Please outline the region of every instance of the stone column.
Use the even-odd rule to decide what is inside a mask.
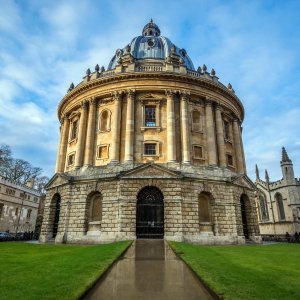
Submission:
[[[57,155],[56,164],[55,173],[59,173],[60,167],[60,150],[62,141],[63,127],[63,120],[61,120],[60,123],[61,123],[60,130],[60,135],[58,147],[57,151]]]
[[[96,117],[97,105],[97,101],[95,98],[91,98],[89,102],[89,111],[88,118],[87,131],[86,144],[84,160],[84,165],[87,166],[91,166],[93,163],[94,150],[94,146],[96,127]]]
[[[117,163],[119,160],[120,131],[121,115],[121,93],[117,92],[115,93],[114,94],[114,112],[113,116],[112,133],[111,155],[111,162]]]
[[[62,122],[61,135],[59,150],[58,160],[57,165],[57,169],[56,171],[57,173],[64,172],[65,166],[66,156],[68,143],[69,133],[70,121],[67,115],[66,114],[63,118]]]
[[[243,162],[243,155],[241,143],[240,134],[240,130],[239,121],[237,117],[234,117],[233,124],[233,135],[234,145],[236,157],[235,162],[236,160],[236,171],[239,173],[244,173]]]
[[[216,143],[215,128],[214,122],[213,115],[212,101],[207,99],[205,102],[206,125],[206,131],[207,145],[208,161],[209,165],[216,165],[217,163]]]
[[[181,126],[182,146],[182,162],[187,164],[190,163],[190,134],[189,130],[188,105],[188,96],[185,92],[181,93]]]
[[[245,156],[243,144],[242,135],[242,127],[240,123],[239,129],[240,139],[241,147],[243,158],[243,164],[244,174],[248,173],[247,172],[246,165]]]
[[[167,100],[167,158],[168,162],[175,162],[176,160],[176,153],[175,132],[175,124],[174,103],[174,95],[175,95],[174,91],[168,90],[167,92],[166,90]]]
[[[219,162],[220,166],[225,167],[226,167],[226,157],[225,152],[224,133],[223,122],[222,118],[221,107],[220,105],[217,105],[215,113],[216,119],[216,127],[217,139],[217,143],[219,158]]]
[[[83,157],[85,142],[86,135],[87,111],[87,102],[85,101],[83,101],[81,105],[81,114],[79,122],[79,127],[78,138],[76,147],[75,164],[75,168],[79,168],[82,167],[83,163]]]
[[[126,123],[125,144],[125,161],[133,161],[133,151],[134,131],[134,99],[135,91],[133,90],[129,90],[127,96],[127,102]]]

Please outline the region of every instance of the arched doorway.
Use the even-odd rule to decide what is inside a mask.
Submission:
[[[53,238],[55,238],[57,234],[59,224],[60,210],[61,198],[59,194],[55,194],[52,201],[53,201],[54,209],[54,215],[53,228],[52,232],[53,234]]]
[[[137,238],[163,238],[164,234],[164,208],[163,195],[159,189],[153,186],[149,186],[142,189],[139,193],[137,197],[137,202],[136,225],[136,232]]]
[[[240,200],[241,213],[242,221],[242,225],[243,233],[246,239],[249,239],[249,234],[247,220],[247,202],[249,201],[248,197],[244,194],[242,194]]]

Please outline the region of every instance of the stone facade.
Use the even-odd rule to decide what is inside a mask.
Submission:
[[[282,148],[282,155],[281,168],[282,170],[283,178],[274,182],[270,182],[267,170],[266,172],[265,181],[260,178],[259,171],[256,166],[256,181],[255,183],[257,187],[256,203],[259,217],[259,225],[262,236],[285,236],[286,232],[293,236],[296,232],[300,232],[300,179],[295,178],[292,161],[289,158],[285,148]]]
[[[160,29],[151,21],[144,29],[143,35],[134,39],[130,45],[118,50],[110,63],[107,72],[97,66],[92,74],[89,69],[83,81],[76,88],[72,85],[58,106],[58,115],[61,122],[61,133],[57,159],[56,173],[47,186],[47,193],[42,231],[40,240],[45,242],[55,238],[56,242],[92,243],[135,238],[144,234],[138,225],[158,228],[159,234],[167,239],[195,241],[208,244],[245,243],[245,237],[256,241],[260,240],[257,220],[254,196],[255,185],[247,177],[243,148],[241,124],[244,116],[243,106],[229,83],[227,88],[219,82],[214,70],[208,73],[205,65],[196,71],[185,50],[177,48],[166,38],[160,36]],[[163,196],[163,201],[154,205],[156,192]],[[153,194],[144,195],[145,199],[140,199],[145,192],[145,187],[152,187]]]
[[[7,231],[11,233],[22,232],[34,231],[41,194],[36,190],[33,189],[32,186],[27,186],[23,185],[7,180],[0,176],[0,231]]]

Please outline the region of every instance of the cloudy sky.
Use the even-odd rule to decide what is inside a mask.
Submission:
[[[277,0],[239,1],[173,1],[144,1],[140,0],[122,1],[113,0],[103,1],[23,0],[0,0],[0,143],[10,144],[15,157],[22,158],[43,169],[45,175],[52,176],[54,172],[59,128],[56,112],[58,103],[66,92],[71,82],[78,84],[84,75],[87,68],[93,69],[96,64],[107,66],[116,49],[124,47],[134,37],[141,34],[142,28],[152,17],[159,26],[163,35],[168,37],[178,46],[186,49],[196,67],[205,63],[210,70],[213,66],[224,85],[230,82],[245,106],[246,115],[243,125],[243,138],[249,176],[254,179],[255,162],[259,165],[262,174],[267,167],[272,181],[281,178],[280,162],[281,154],[281,147],[285,146],[294,164],[296,176],[300,175],[300,1]]]

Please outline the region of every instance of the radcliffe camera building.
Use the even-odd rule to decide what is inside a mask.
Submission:
[[[240,244],[249,239],[258,242],[260,238],[255,201],[255,186],[247,176],[243,148],[241,124],[244,117],[244,108],[231,85],[225,86],[219,81],[213,68],[209,73],[205,65],[196,70],[185,49],[177,47],[167,38],[162,36],[159,27],[151,20],[144,28],[141,36],[136,37],[125,47],[117,50],[106,70],[96,65],[94,73],[88,69],[82,82],[76,86],[72,85],[58,106],[58,116],[61,123],[59,148],[57,158],[56,175],[48,182],[41,237],[42,242],[49,241],[75,243],[94,243],[137,238],[164,238],[169,240],[192,241],[209,244]]]

